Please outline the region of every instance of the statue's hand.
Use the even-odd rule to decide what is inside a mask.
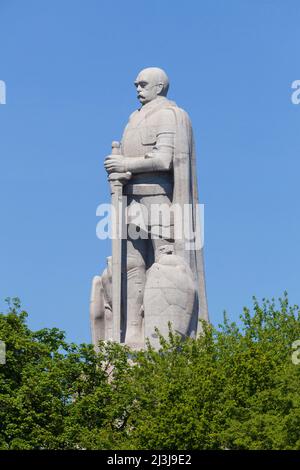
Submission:
[[[107,172],[110,173],[115,172],[122,173],[127,171],[125,163],[125,157],[121,155],[110,155],[105,158],[104,165]]]

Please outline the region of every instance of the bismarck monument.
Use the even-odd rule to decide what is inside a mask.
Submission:
[[[155,330],[157,326],[161,334],[168,336],[168,322],[179,335],[195,337],[201,328],[200,319],[208,320],[203,257],[196,171],[196,157],[191,123],[188,114],[167,98],[169,83],[167,75],[162,69],[151,67],[141,71],[136,78],[135,85],[141,107],[132,113],[125,128],[121,142],[112,142],[112,152],[104,161],[111,190],[113,215],[112,256],[107,258],[107,267],[101,276],[94,276],[92,287],[90,310],[93,343],[97,345],[99,339],[124,343],[135,349],[145,348],[145,339],[149,338],[150,342],[156,349],[160,345]]]

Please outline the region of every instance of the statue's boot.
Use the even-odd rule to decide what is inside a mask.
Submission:
[[[127,323],[126,328],[125,343],[133,349],[140,349],[144,348],[143,315],[143,306],[142,308],[146,274],[144,266],[137,266],[131,267],[127,270]]]

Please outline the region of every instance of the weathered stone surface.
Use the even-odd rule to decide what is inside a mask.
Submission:
[[[90,306],[90,318],[93,344],[97,345],[100,340],[113,340],[112,333],[112,280],[111,257],[107,257],[107,266],[101,276],[94,276],[92,283]]]
[[[104,301],[103,288],[102,283],[101,276],[94,276],[92,283],[91,295],[90,302],[90,319],[92,335],[92,342],[96,347],[100,339],[105,339],[104,312]]]
[[[169,252],[168,254],[162,254],[149,270],[147,274],[143,303],[144,307],[145,323],[145,338],[148,338],[152,346],[158,348],[159,346],[159,340],[154,328],[158,328],[161,334],[167,338],[169,330],[168,322],[172,323],[172,330],[180,335],[185,336],[189,334],[192,315],[196,298],[196,288],[193,277],[193,273],[184,259]]]

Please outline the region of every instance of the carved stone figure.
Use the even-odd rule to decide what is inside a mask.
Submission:
[[[167,98],[169,79],[162,69],[151,67],[141,71],[134,82],[141,107],[131,114],[120,144],[114,143],[112,154],[105,158],[105,166],[111,186],[113,204],[117,204],[121,197],[126,197],[125,209],[127,214],[127,234],[125,240],[113,240],[112,267],[112,295],[110,304],[110,320],[113,324],[113,338],[136,349],[144,348],[146,336],[158,348],[154,327],[158,328],[162,334],[167,334],[167,325],[170,320],[174,329],[182,335],[197,335],[198,319],[208,320],[202,247],[199,237],[201,230],[197,204],[198,200],[195,153],[191,123],[188,114]],[[95,296],[104,296],[102,279],[102,288],[94,288],[94,298],[92,310],[104,311],[105,301],[101,302]],[[101,326],[105,339],[111,339],[103,324],[92,320],[94,330]],[[137,219],[129,215],[138,210],[142,214],[147,216]],[[152,217],[157,208],[162,217]],[[93,341],[102,336],[93,331]],[[92,318],[98,318],[94,311]]]
[[[91,297],[90,302],[90,316],[92,335],[92,341],[97,347],[99,340],[113,340],[112,310],[112,280],[111,257],[107,257],[107,266],[101,276],[94,276],[92,283]]]

